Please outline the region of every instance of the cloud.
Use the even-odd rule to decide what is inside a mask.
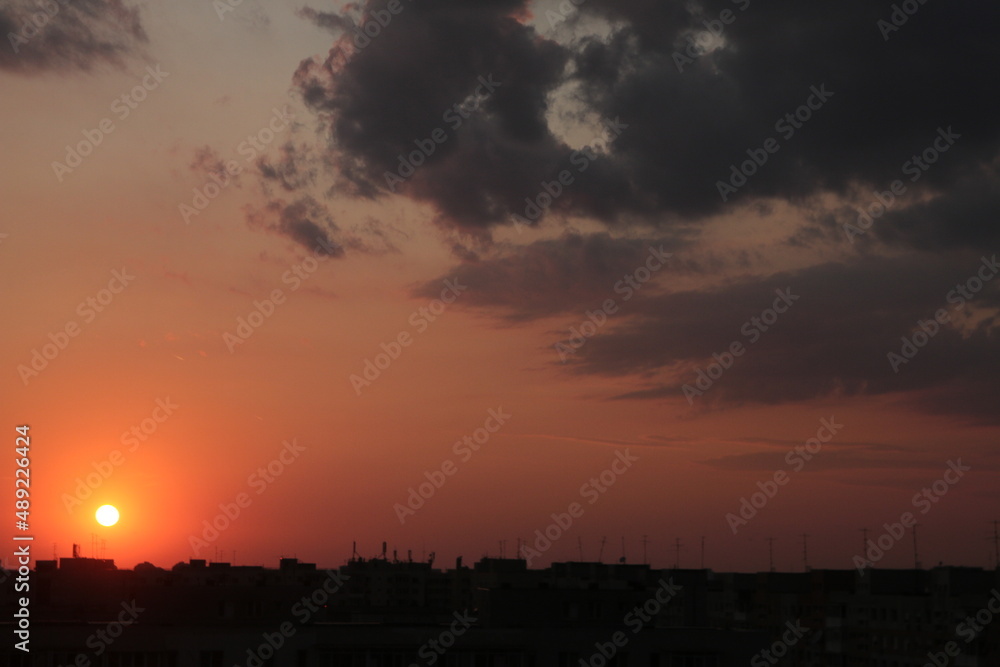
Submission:
[[[294,79],[307,105],[326,121],[327,137],[339,175],[361,196],[375,196],[397,190],[417,200],[435,203],[449,224],[474,228],[504,221],[510,212],[524,207],[524,197],[535,194],[542,179],[551,179],[572,152],[554,138],[546,122],[547,96],[560,81],[569,55],[557,44],[540,38],[516,18],[524,3],[510,0],[493,0],[472,6],[452,0],[432,0],[406,4],[369,44],[352,31],[340,37],[325,62],[305,61]],[[400,154],[405,158],[419,149],[418,141],[431,147],[413,160],[421,165],[399,183],[386,178],[386,174],[409,173],[400,169]],[[384,2],[367,2],[358,25],[374,23],[373,12],[387,12]],[[346,20],[335,20],[331,15],[308,12],[307,17],[325,27],[346,27]],[[430,140],[437,130],[442,141]]]
[[[306,196],[291,202],[280,199],[269,200],[261,209],[249,209],[246,216],[251,227],[260,228],[286,236],[303,247],[318,254],[334,257],[342,257],[344,253],[344,247],[330,236],[339,230],[326,207],[311,197]]]
[[[9,44],[0,49],[0,69],[20,73],[89,71],[100,65],[123,66],[128,59],[140,53],[148,39],[140,17],[139,9],[121,0],[45,0],[38,2],[27,0],[13,0],[0,6],[0,32]]]
[[[833,5],[712,0],[700,3],[593,0],[581,4],[570,20],[598,19],[605,30],[557,43],[523,21],[531,5],[513,0],[496,0],[471,6],[451,0],[408,3],[368,42],[354,30],[355,18],[305,9],[304,17],[340,35],[327,59],[302,63],[294,81],[311,110],[323,119],[331,161],[356,194],[371,198],[395,192],[436,206],[443,224],[481,232],[509,222],[564,169],[571,169],[575,149],[553,123],[555,104],[570,101],[577,105],[575,116],[593,126],[617,121],[628,127],[605,145],[547,210],[551,213],[588,216],[610,224],[637,217],[660,226],[701,219],[729,210],[731,205],[771,198],[799,201],[828,191],[845,197],[864,188],[884,187],[899,174],[900,165],[926,147],[940,127],[953,126],[964,138],[922,177],[919,188],[938,193],[963,182],[1000,152],[1000,125],[982,100],[984,86],[1000,73],[1000,44],[993,38],[1000,10],[967,0],[925,5],[886,41],[877,25],[892,9],[858,0]],[[780,146],[727,202],[722,201],[717,184],[772,137]],[[492,76],[501,85],[455,130],[442,120],[444,113],[473,94],[480,76]],[[386,177],[438,127],[448,136],[403,183],[387,183]],[[680,66],[676,57],[706,25],[723,26],[716,49]],[[832,93],[805,123],[776,124],[807,102],[817,89]],[[386,3],[370,0],[361,6],[357,26],[367,26]],[[981,225],[952,231],[955,243],[973,242],[982,236]],[[922,237],[902,234],[898,242],[920,245]],[[726,26],[718,21],[725,10],[732,19]],[[942,223],[930,218],[931,236]]]
[[[528,245],[499,247],[488,257],[471,257],[443,276],[428,281],[415,289],[414,296],[431,297],[440,290],[440,281],[451,276],[470,288],[462,306],[484,309],[509,322],[522,322],[567,313],[580,315],[587,309],[599,308],[607,298],[622,299],[622,295],[615,292],[615,284],[644,265],[652,250],[671,253],[684,243],[676,238],[653,239],[615,238],[606,233],[586,235],[569,232],[555,239],[540,240]],[[658,270],[663,273],[693,270],[690,265],[672,263]]]
[[[264,185],[276,184],[285,192],[297,192],[315,184],[320,166],[318,160],[314,155],[315,151],[307,145],[294,143],[290,141],[278,147],[278,156],[263,155],[258,159],[255,165]]]
[[[699,406],[720,407],[747,404],[781,404],[834,396],[857,396],[899,393],[922,410],[995,423],[1000,417],[987,405],[1000,383],[988,369],[1000,361],[996,324],[997,284],[989,284],[976,299],[959,307],[953,287],[975,274],[979,262],[969,255],[944,259],[926,256],[889,259],[864,258],[850,264],[826,264],[761,278],[742,279],[721,287],[651,296],[637,301],[629,310],[637,315],[589,340],[567,364],[574,372],[607,376],[635,376],[643,388],[617,396],[621,399],[683,399],[683,385],[694,385],[698,372],[737,341],[747,348],[697,401]],[[943,308],[954,323],[941,326],[908,363],[899,364],[895,373],[887,353],[901,353],[902,337],[911,337],[919,322],[931,320]],[[765,331],[750,320],[774,304],[776,290],[788,290],[799,299]],[[973,308],[986,309],[986,317],[968,319]]]
[[[884,243],[895,246],[912,246],[926,251],[959,247],[991,249],[1000,246],[1000,186],[1000,181],[995,172],[985,170],[960,178],[946,191],[937,196],[900,210],[889,210],[882,219],[872,221],[872,235]],[[856,219],[848,221],[858,224]]]
[[[293,84],[320,124],[322,157],[311,159],[344,185],[336,192],[374,199],[392,194],[431,205],[451,238],[472,238],[453,247],[461,262],[449,273],[471,287],[461,306],[482,309],[506,324],[581,313],[614,296],[615,282],[640,264],[649,242],[626,236],[663,240],[669,252],[684,242],[690,251],[581,348],[564,368],[572,373],[633,378],[637,386],[620,400],[683,399],[680,388],[733,341],[746,340],[740,326],[774,302],[776,290],[790,289],[802,298],[699,399],[701,407],[788,403],[834,396],[895,395],[915,409],[989,423],[1000,421],[988,399],[997,393],[996,285],[989,286],[895,373],[886,356],[940,307],[953,285],[974,273],[980,254],[996,252],[999,199],[1000,122],[983,100],[1000,71],[1000,8],[967,0],[923,5],[896,30],[884,32],[893,7],[857,0],[829,3],[705,0],[701,3],[587,0],[569,18],[569,30],[544,31],[542,16],[533,28],[528,2],[433,0],[409,3],[365,39],[363,28],[387,11],[385,0],[369,0],[340,14],[304,10],[302,16],[337,35],[328,56],[301,62]],[[766,275],[738,275],[738,249],[713,254],[697,234],[719,220],[758,224],[748,211],[771,207],[789,219],[763,221],[790,227],[783,250],[798,250],[793,269]],[[583,218],[605,233],[572,233],[523,245],[493,241],[493,228],[510,224],[515,213],[536,223],[545,215]],[[896,179],[905,179],[907,191],[852,248],[841,228]],[[710,28],[720,33],[709,52],[678,58]],[[923,157],[943,130],[961,136],[932,161]],[[271,175],[292,196],[305,186],[285,174],[301,158],[288,154],[289,169]],[[917,157],[928,163],[912,181],[906,167]],[[737,191],[720,193],[719,183],[732,179]],[[744,183],[733,178],[734,169],[749,172]],[[414,293],[429,296],[431,280]],[[572,177],[555,188],[563,169]]]

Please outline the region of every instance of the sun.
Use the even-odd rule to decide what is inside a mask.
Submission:
[[[103,505],[97,509],[95,516],[98,523],[104,526],[112,526],[118,522],[119,518],[119,511],[113,505]]]

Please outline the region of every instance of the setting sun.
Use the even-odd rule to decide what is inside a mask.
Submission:
[[[103,505],[97,509],[95,516],[98,523],[104,526],[111,526],[117,523],[119,519],[119,511],[113,505]]]

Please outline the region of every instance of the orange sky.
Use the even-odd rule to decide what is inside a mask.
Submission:
[[[643,535],[653,564],[672,565],[676,538],[681,539],[680,565],[699,566],[705,537],[705,565],[718,570],[767,568],[767,537],[776,537],[776,566],[801,569],[801,533],[809,533],[809,562],[814,567],[851,568],[866,526],[874,537],[906,511],[916,511],[922,564],[992,565],[991,520],[997,516],[997,423],[921,410],[906,391],[831,391],[811,399],[689,404],[680,392],[644,401],[621,398],[670,378],[693,383],[694,366],[664,364],[623,373],[585,372],[560,362],[554,345],[614,293],[620,273],[580,296],[582,278],[567,275],[565,289],[587,306],[514,320],[470,285],[431,322],[417,312],[432,305],[433,286],[463,275],[455,239],[474,247],[466,226],[450,227],[432,200],[398,195],[361,200],[335,187],[323,200],[342,233],[363,241],[295,282],[287,272],[315,258],[306,247],[247,216],[274,196],[248,171],[186,225],[178,210],[208,178],[191,164],[205,145],[223,160],[240,160],[239,143],[266,126],[276,106],[291,105],[297,123],[266,148],[273,157],[286,139],[320,145],[318,119],[289,89],[300,61],[325,56],[334,38],[285,6],[265,9],[249,5],[219,20],[202,2],[141,10],[148,41],[119,66],[100,63],[90,70],[0,71],[5,101],[0,263],[4,283],[3,410],[8,426],[31,426],[31,529],[38,558],[69,557],[73,542],[126,568],[145,560],[164,567],[194,557],[272,565],[283,555],[334,566],[350,556],[355,539],[363,556],[375,556],[384,540],[401,555],[436,552],[440,565],[513,551],[577,501],[584,512],[533,564],[596,556],[605,537],[604,560],[619,558],[623,536],[629,562],[641,561]],[[672,238],[675,264],[657,271],[641,295],[669,297],[834,262],[853,262],[859,251],[843,242],[807,246],[784,243],[808,214],[781,197],[760,197],[770,208],[764,215],[749,201],[702,218],[696,241],[636,223],[607,227],[594,216],[572,211],[520,236],[499,225],[492,238],[499,250],[603,232],[645,247]],[[844,426],[735,536],[725,517],[786,465],[785,454],[815,436],[823,418]],[[116,128],[60,183],[51,166],[107,116]],[[959,459],[972,468],[924,515],[912,498]],[[283,300],[246,341],[229,350],[223,337],[278,289]],[[170,74],[121,120],[110,106],[157,64]],[[412,342],[359,394],[350,380],[404,331]],[[647,301],[627,302],[587,344],[597,356],[601,338],[642,321]],[[453,473],[402,523],[396,505],[445,466]],[[580,489],[611,466],[619,451],[637,458],[604,494],[588,495]],[[476,452],[456,446],[501,409],[511,415]],[[739,325],[771,304],[768,298],[732,312],[718,340],[742,340]],[[76,332],[36,376],[23,368],[68,326]],[[774,333],[734,362],[745,365],[781,352],[779,317]],[[107,502],[121,509],[120,524],[106,529],[94,521],[94,509]],[[914,562],[909,536],[880,565],[903,568]],[[237,516],[211,540],[203,525],[242,502]],[[134,276],[118,293],[105,292],[117,271]],[[847,195],[826,193],[815,199],[832,211]],[[764,392],[773,379],[766,367],[755,377]],[[124,436],[135,426],[145,440]]]

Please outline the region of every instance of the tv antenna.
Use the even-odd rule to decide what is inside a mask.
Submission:
[[[865,562],[865,567],[871,567],[875,564],[868,560],[867,556],[868,546],[868,537],[869,529],[866,527],[861,529],[863,541],[863,547],[861,553],[862,558]]]

